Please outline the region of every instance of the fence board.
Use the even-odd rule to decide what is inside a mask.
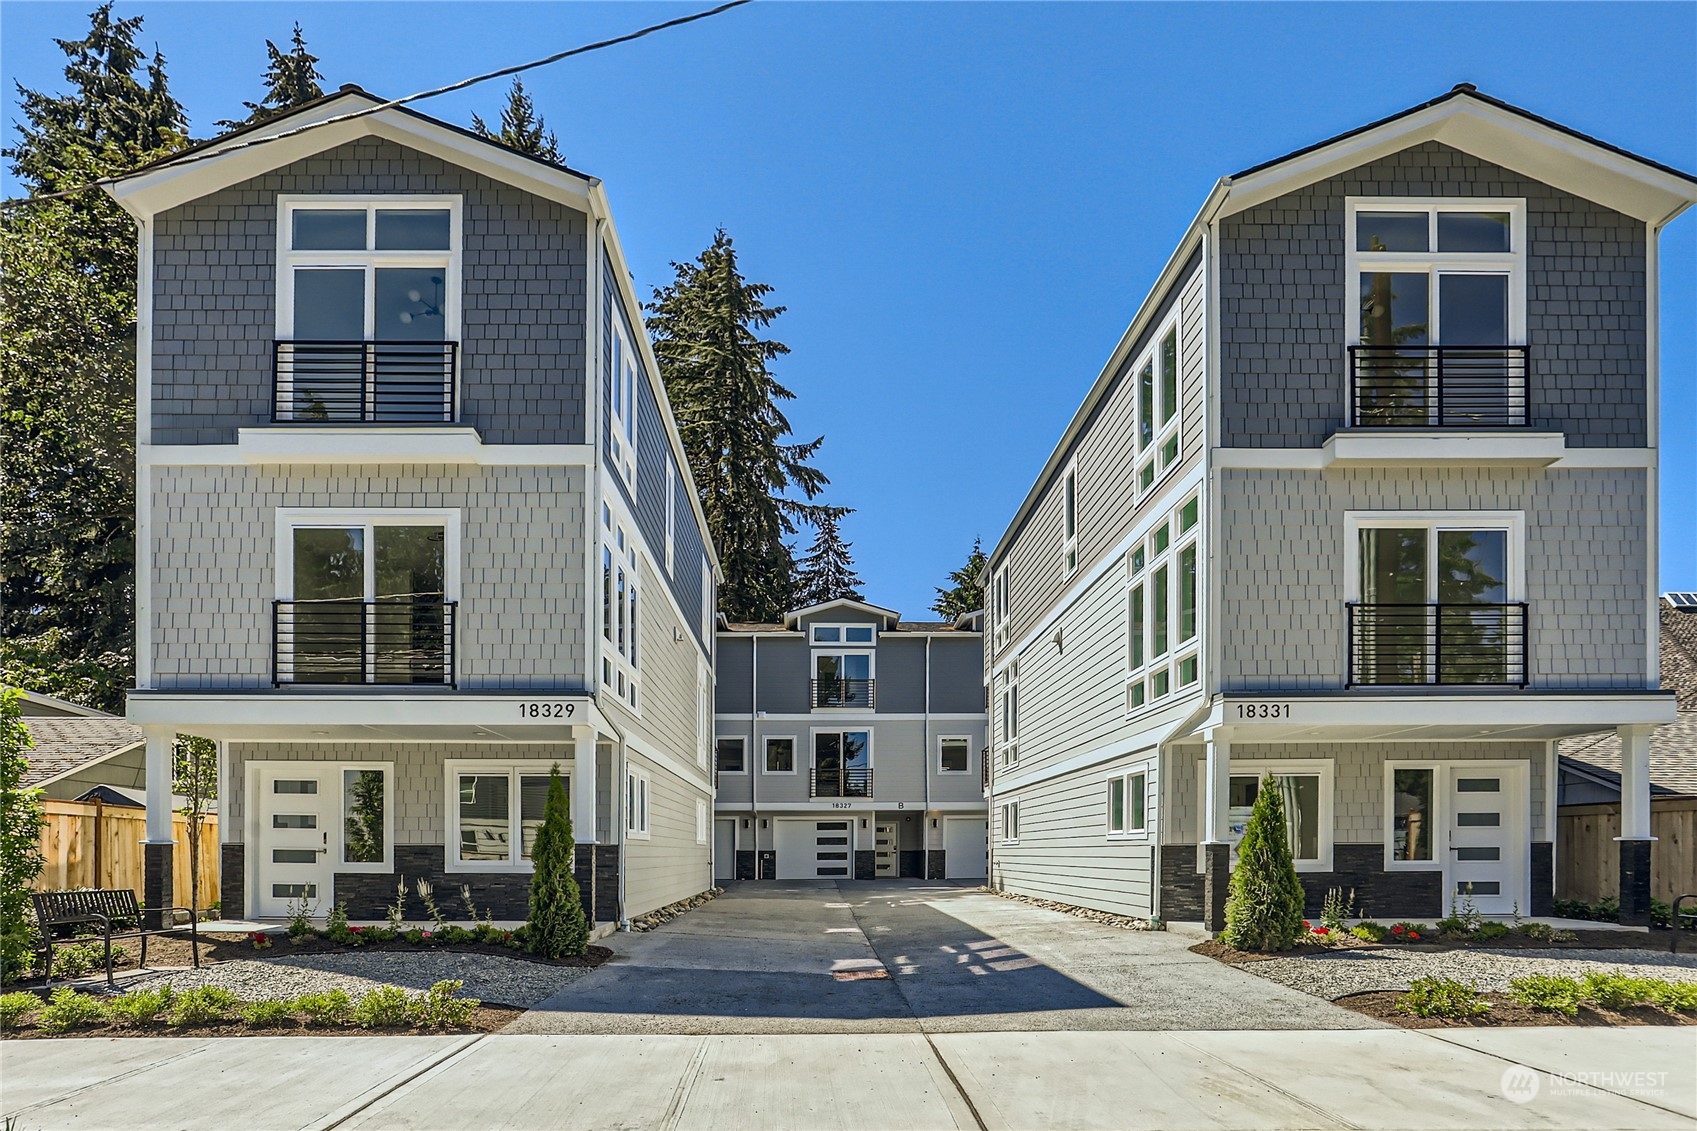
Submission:
[[[39,890],[61,890],[75,888],[129,888],[143,896],[145,812],[141,809],[56,800],[42,800],[46,823],[39,841],[45,865],[34,887]],[[205,817],[200,828],[200,877],[198,907],[206,908],[219,899],[219,857],[217,816]],[[173,814],[173,880],[176,904],[188,905],[190,865],[188,820],[183,814]]]
[[[1557,872],[1556,898],[1594,902],[1619,895],[1618,837],[1621,829],[1620,805],[1614,804],[1562,806],[1558,815]],[[1661,798],[1651,800],[1652,835],[1656,837],[1651,856],[1653,897],[1670,903],[1680,894],[1697,893],[1697,798]]]

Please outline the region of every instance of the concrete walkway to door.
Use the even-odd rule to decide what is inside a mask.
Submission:
[[[721,897],[649,933],[608,939],[619,956],[595,976],[581,980],[520,1018],[507,1033],[599,1033],[740,1034],[1090,1030],[1375,1028],[1378,1022],[1189,952],[1190,940],[1162,932],[1132,932],[1100,925],[951,884],[914,881],[784,881],[734,884]]]

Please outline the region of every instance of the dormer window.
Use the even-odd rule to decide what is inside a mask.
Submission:
[[[870,625],[815,625],[812,629],[812,639],[814,644],[873,644],[875,637],[875,628]]]

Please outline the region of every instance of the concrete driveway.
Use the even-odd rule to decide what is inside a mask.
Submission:
[[[648,934],[616,936],[610,943],[619,955],[609,966],[542,1003],[506,1031],[510,1033],[630,1034],[948,1032],[1091,1030],[1375,1028],[1378,1022],[1188,952],[1191,939],[1162,932],[1128,932],[944,883],[795,881],[737,884],[717,899]]]

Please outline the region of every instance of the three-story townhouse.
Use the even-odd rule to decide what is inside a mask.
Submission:
[[[904,622],[895,611],[844,598],[791,612],[778,624],[723,624],[719,633],[716,735],[715,869],[719,879],[981,879],[986,873],[986,817],[981,775],[986,723],[981,676],[983,663],[979,613],[950,622]]]
[[[991,882],[999,888],[1137,915],[1221,925],[1234,848],[1263,783],[1278,788],[1310,913],[1337,887],[1377,918],[1441,916],[1466,899],[1485,915],[1549,914],[1554,870],[1556,740],[1572,734],[1619,728],[1627,802],[1619,857],[1623,923],[1648,922],[1649,812],[1646,742],[1653,725],[1673,719],[1673,697],[1657,689],[1657,243],[1661,227],[1697,199],[1697,180],[1462,86],[1432,101],[1217,182],[991,556],[986,658],[993,740]]]
[[[578,846],[576,870],[593,922],[616,922],[711,887],[710,699],[716,564],[601,181],[424,116],[350,88],[139,171],[107,189],[140,223],[137,424],[137,683],[127,715],[147,733],[147,903],[170,905],[170,747],[177,732],[219,742],[223,914],[268,917],[343,904],[354,919],[380,917],[400,885],[430,880],[441,907],[463,916],[462,886],[479,912],[522,919],[551,767],[565,778]]]

